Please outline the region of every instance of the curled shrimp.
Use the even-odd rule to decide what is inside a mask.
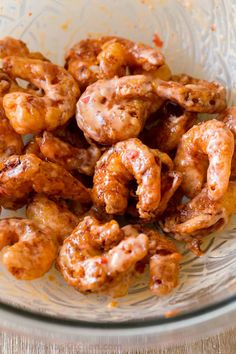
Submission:
[[[36,133],[43,130],[52,130],[59,126],[64,124],[72,117],[75,112],[75,107],[77,99],[79,95],[79,89],[76,82],[68,72],[62,68],[54,64],[45,61],[24,57],[11,56],[3,58],[3,68],[7,73],[15,78],[20,78],[28,81],[46,93],[42,98],[36,94],[23,92],[15,92],[4,95],[3,104],[6,115],[15,131],[20,134]]]
[[[157,109],[159,102],[157,99],[152,81],[143,75],[136,75],[134,76],[127,76],[120,78],[116,78],[108,80],[100,80],[89,86],[80,98],[77,104],[77,111],[76,115],[77,123],[86,136],[99,143],[105,145],[110,145],[126,139],[138,136],[143,127],[148,116]]]
[[[89,175],[93,175],[95,166],[97,162],[101,155],[101,150],[97,146],[93,145],[90,146],[86,149],[73,147],[73,146],[57,138],[52,134],[48,132],[44,132],[42,137],[37,137],[36,140],[39,146],[40,151],[46,159],[59,165],[63,166],[66,170],[71,171],[75,170],[83,174]]]
[[[108,292],[112,286],[117,277],[121,281],[121,276],[130,271],[138,261],[145,257],[148,251],[148,239],[146,235],[142,234],[129,237],[123,240],[124,233],[115,220],[103,224],[92,217],[85,217],[83,221],[78,225],[71,235],[64,242],[59,254],[57,261],[57,266],[66,281],[81,292]],[[119,286],[127,288],[127,284],[121,282]]]
[[[17,134],[11,126],[9,121],[5,115],[2,103],[3,96],[7,93],[17,91],[19,87],[15,81],[10,78],[7,74],[0,70],[0,163],[4,159],[12,155],[17,154],[21,154],[23,149],[23,142],[21,136]]]
[[[98,79],[107,78],[111,78],[115,76],[122,76],[126,75],[128,67],[130,69],[140,67],[145,71],[154,70],[164,64],[164,56],[157,50],[141,43],[135,43],[126,39],[112,36],[95,39],[90,39],[82,40],[71,48],[66,55],[66,67],[78,82],[81,89],[83,90]]]
[[[215,231],[223,229],[228,222],[231,215],[236,212],[236,185],[232,182],[230,182],[227,190],[221,199],[215,200],[210,200],[208,193],[208,188],[204,187],[198,195],[185,204],[180,205],[166,216],[162,225],[164,231],[173,235],[177,240],[185,242],[188,248],[198,256],[202,255],[202,251],[200,247],[203,237],[206,236]]]
[[[26,214],[29,219],[34,221],[38,228],[44,230],[50,230],[50,233],[56,237],[58,244],[62,244],[64,239],[71,234],[73,230],[77,225],[79,220],[78,217],[69,210],[65,203],[60,202],[51,200],[44,195],[36,194],[33,199],[27,206]]]
[[[155,215],[154,220],[155,220],[161,216],[168,207],[170,202],[172,201],[172,197],[174,196],[176,192],[179,188],[182,182],[182,174],[172,169],[170,169],[170,170],[163,173],[161,173],[161,199],[157,209],[155,211]],[[129,203],[127,210],[128,214],[135,218],[139,218],[139,216],[137,208],[137,199],[136,195],[134,196],[135,202],[135,206],[132,199]],[[142,220],[142,224],[144,222],[143,218]],[[149,218],[147,222],[150,222]]]
[[[230,129],[234,136],[235,146],[236,144],[236,107],[229,107],[216,118],[224,122],[229,129]],[[236,177],[236,152],[234,149],[234,154],[232,159],[231,170],[231,174],[230,178],[235,181]]]
[[[1,111],[0,114],[0,162],[1,162],[10,156],[16,154],[21,154],[23,150],[23,142],[21,136],[16,133],[9,123],[8,119],[5,116],[1,117]]]
[[[158,120],[156,124],[144,130],[141,134],[140,139],[147,145],[152,148],[157,148],[164,152],[168,152],[176,149],[183,134],[187,131],[193,126],[196,121],[196,114],[192,112],[188,112],[183,109],[178,105],[171,101],[167,101],[158,111],[153,114]]]
[[[108,214],[123,214],[127,207],[129,192],[129,183],[134,177],[139,185],[136,193],[139,199],[137,206],[141,218],[147,219],[152,217],[160,202],[160,196],[161,168],[159,162],[155,160],[155,156],[149,148],[142,144],[140,140],[134,138],[116,144],[103,154],[97,163],[94,176],[94,184],[92,192],[92,198],[95,205],[100,208],[105,209]]]
[[[210,82],[203,80],[196,79],[185,75],[185,76],[178,77],[177,81],[170,81],[166,82],[160,80],[156,82],[156,91],[159,96],[164,99],[168,99],[177,103],[181,106],[188,111],[194,112],[211,113],[216,113],[220,112],[226,108],[226,92],[225,88],[216,82]]]
[[[205,182],[207,174],[207,186],[210,199],[215,200],[220,199],[225,193],[228,187],[228,184],[231,171],[231,162],[234,150],[234,140],[233,135],[230,130],[226,127],[224,123],[213,119],[194,126],[186,133],[182,137],[174,160],[175,164],[176,170],[181,172],[183,175],[182,189],[186,195],[191,198],[199,194]]]
[[[53,135],[60,139],[61,140],[75,147],[80,148],[85,148],[89,147],[89,143],[88,142],[85,138],[83,132],[79,128],[75,119],[72,118],[66,125],[60,127],[53,131]]]
[[[150,270],[150,279],[149,286],[151,291],[157,296],[163,296],[168,294],[178,285],[179,281],[179,270],[180,268],[179,263],[182,257],[178,251],[174,243],[170,240],[161,234],[156,230],[145,227],[138,225],[128,225],[122,228],[122,229],[127,237],[136,235],[137,237],[141,232],[148,237],[148,253],[145,259],[141,261],[149,264]]]
[[[0,249],[6,247],[3,251],[3,263],[11,274],[18,279],[25,280],[30,280],[38,278],[44,275],[50,268],[57,255],[58,246],[56,242],[48,230],[43,231],[38,228],[33,221],[24,219],[11,218],[0,220]]]
[[[22,41],[21,40],[10,37],[6,37],[1,40],[0,41],[0,58],[3,58],[7,56],[15,56],[26,57],[43,60],[47,60],[48,61],[41,53],[37,52],[30,52],[26,44]]]
[[[53,196],[59,196],[63,198],[76,200],[87,203],[90,201],[90,195],[88,191],[81,182],[80,182],[62,167],[50,162],[43,161],[33,154],[29,154],[25,155],[15,155],[5,160],[0,171],[0,204],[9,208],[11,204],[11,201],[22,202],[24,205],[28,196],[33,190],[39,193],[44,193]],[[9,206],[7,203],[8,199],[10,201]]]

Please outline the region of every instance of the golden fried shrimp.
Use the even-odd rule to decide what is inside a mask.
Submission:
[[[98,79],[109,78],[116,76],[122,76],[127,75],[127,71],[139,67],[146,71],[155,70],[159,67],[164,64],[164,57],[159,51],[151,47],[141,43],[135,43],[127,39],[109,36],[96,39],[90,39],[82,40],[73,46],[66,55],[66,67],[78,82],[81,89],[83,90]]]
[[[168,294],[178,285],[179,281],[179,263],[182,257],[178,251],[175,245],[172,241],[161,235],[158,231],[145,228],[145,233],[148,237],[149,241],[150,273],[150,290],[157,296],[163,296]]]
[[[23,142],[21,136],[17,134],[11,126],[9,121],[5,115],[5,112],[3,108],[3,99],[4,95],[10,92],[19,91],[20,89],[16,82],[12,79],[4,72],[0,68],[0,163],[3,159],[15,154],[21,154],[23,149]]]
[[[177,103],[181,106],[188,111],[194,112],[209,113],[216,113],[220,112],[226,108],[226,92],[225,88],[216,82],[209,82],[205,80],[199,80],[186,76],[176,81],[169,81],[167,82],[159,80],[156,81],[156,91],[159,96],[164,99],[168,99]]]
[[[20,134],[36,133],[42,130],[52,130],[59,126],[64,124],[72,117],[75,112],[75,105],[79,95],[79,89],[77,84],[70,74],[65,70],[58,66],[48,62],[40,60],[14,56],[3,58],[3,68],[7,73],[15,78],[20,78],[28,81],[45,92],[43,97],[38,96],[37,93],[17,92],[6,94],[3,99],[3,104],[6,115],[15,131]]]
[[[159,205],[155,213],[155,217],[162,215],[165,210],[166,210],[171,199],[174,195],[180,186],[182,182],[183,178],[181,173],[176,171],[169,171],[167,172],[162,174],[161,179],[161,200]]]
[[[85,217],[83,221],[78,225],[71,235],[64,242],[59,254],[57,261],[57,267],[67,282],[81,292],[108,292],[117,277],[121,281],[120,277],[131,271],[138,261],[142,259],[147,255],[148,249],[148,239],[146,235],[142,234],[129,237],[123,240],[124,233],[115,220],[102,224],[92,217]],[[119,286],[128,286],[121,282]]]
[[[94,176],[94,184],[92,192],[92,198],[95,205],[100,208],[105,209],[108,214],[123,214],[127,208],[129,193],[129,182],[135,178],[138,184],[138,188],[136,193],[139,199],[137,206],[138,211],[141,218],[148,219],[154,216],[160,202],[160,196],[161,169],[159,161],[156,161],[155,156],[149,148],[142,144],[140,140],[134,138],[116,144],[103,154],[97,163]]]
[[[76,200],[87,203],[90,201],[90,195],[88,191],[81,182],[80,182],[62,167],[50,162],[43,161],[33,154],[29,154],[25,155],[15,155],[5,160],[0,171],[0,205],[4,200],[4,198],[10,199],[21,202],[27,200],[28,194],[34,190],[38,193],[44,193],[53,196],[58,196],[62,198]]]
[[[58,248],[57,244],[49,230],[42,231],[36,226],[34,222],[26,219],[9,218],[0,220],[0,249],[6,247],[3,252],[3,263],[11,274],[18,279],[25,280],[30,280],[38,278],[44,275],[50,268],[57,255]]]
[[[58,128],[52,132],[54,136],[65,142],[70,144],[71,145],[78,148],[85,148],[89,147],[89,144],[87,140],[86,140],[82,131],[78,126],[76,120],[77,119],[72,118],[67,124]]]
[[[17,56],[15,55],[23,57],[29,56],[29,49],[28,49],[26,44],[22,41],[21,40],[10,37],[6,37],[1,40],[0,41],[0,58],[3,58],[7,56],[13,56],[11,55]]]
[[[60,202],[56,202],[46,197],[45,195],[38,194],[34,196],[32,201],[27,205],[26,214],[29,219],[34,221],[34,222],[40,230],[49,229],[51,234],[53,234],[57,240],[58,244],[62,244],[65,238],[71,234],[73,230],[77,225],[79,220],[78,217],[69,210],[65,203]]]
[[[16,133],[13,129],[9,123],[8,119],[4,117],[1,117],[1,111],[0,113],[0,162],[1,162],[8,157],[15,154],[21,154],[23,150],[23,142],[21,136]]]
[[[3,58],[9,56],[13,56],[28,57],[34,59],[38,59],[48,61],[48,59],[44,57],[44,55],[38,52],[30,52],[26,44],[22,41],[21,40],[10,37],[6,37],[1,40],[0,41],[0,58]]]
[[[231,162],[234,150],[234,137],[230,130],[226,127],[224,123],[213,119],[194,126],[186,133],[182,137],[174,160],[175,164],[176,170],[181,172],[183,175],[182,189],[187,196],[191,198],[199,194],[205,182],[207,174],[207,185],[209,197],[210,199],[215,200],[220,199],[225,193],[228,187],[228,184],[231,171]]]
[[[158,111],[153,114],[158,120],[157,123],[150,128],[145,129],[141,134],[140,139],[147,145],[152,148],[157,148],[164,152],[168,152],[176,149],[183,134],[191,128],[195,123],[197,118],[196,113],[184,111],[180,106],[173,102],[167,101]]]
[[[174,171],[168,171],[166,172],[161,174],[161,199],[158,207],[155,211],[155,216],[153,217],[153,221],[159,219],[161,215],[162,215],[169,205],[169,204],[172,200],[172,196],[173,197],[180,186],[182,181],[182,174],[178,172]],[[129,204],[126,212],[134,218],[139,218],[139,216],[137,208],[137,198],[135,194],[134,199],[134,201],[132,198]],[[147,221],[149,222],[152,220],[148,219]],[[142,224],[144,221],[144,219],[142,219]],[[135,205],[134,203],[135,200]]]
[[[37,137],[36,140],[39,146],[40,151],[46,159],[59,165],[63,166],[66,170],[71,171],[75,170],[83,174],[92,176],[94,172],[95,165],[101,155],[101,151],[97,146],[93,145],[90,146],[86,149],[81,148],[81,149],[75,147],[57,138],[52,134],[48,132],[44,132],[42,137]]]
[[[182,257],[178,251],[174,243],[170,240],[163,236],[156,230],[145,227],[138,225],[128,225],[122,228],[122,229],[125,234],[125,237],[137,236],[141,233],[145,234],[148,238],[148,252],[147,256],[143,259],[141,261],[149,264],[150,268],[150,281],[149,286],[151,291],[157,296],[163,296],[168,294],[178,285],[179,279],[179,263]]]
[[[204,187],[200,193],[194,198],[185,204],[179,205],[176,209],[171,211],[165,218],[162,225],[164,231],[173,234],[177,240],[185,242],[188,248],[198,256],[202,254],[200,247],[202,238],[217,230],[222,229],[228,222],[231,215],[236,212],[236,185],[232,182],[230,182],[227,191],[220,200],[210,200],[208,193],[208,188]]]
[[[100,80],[89,86],[80,98],[77,104],[77,110],[76,117],[79,128],[84,132],[85,136],[103,145],[110,145],[126,139],[138,136],[143,127],[148,116],[158,108],[159,102],[157,99],[152,81],[143,75],[135,75],[133,76],[127,76],[120,78],[116,78],[108,80]]]
[[[236,107],[229,107],[216,118],[224,122],[229,129],[230,129],[234,136],[235,146],[236,144]],[[236,152],[234,149],[234,154],[232,159],[231,170],[231,174],[230,178],[235,181],[236,177]]]

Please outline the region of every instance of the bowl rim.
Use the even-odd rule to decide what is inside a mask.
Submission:
[[[185,321],[192,320],[206,314],[209,315],[230,305],[236,304],[236,295],[232,295],[226,299],[221,300],[209,305],[202,306],[201,308],[188,312],[180,313],[175,316],[171,317],[158,317],[151,319],[137,319],[127,320],[120,322],[115,322],[107,320],[103,322],[89,321],[79,320],[75,319],[71,319],[60,317],[55,317],[49,314],[44,314],[40,312],[36,312],[23,308],[17,307],[8,303],[0,301],[0,309],[13,315],[24,317],[29,320],[36,320],[42,323],[49,325],[56,325],[61,327],[65,326],[69,327],[85,329],[91,329],[122,330],[127,329],[131,330],[140,328],[155,327],[177,323],[184,323]]]

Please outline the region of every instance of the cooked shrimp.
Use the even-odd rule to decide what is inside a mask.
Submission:
[[[40,151],[46,159],[59,165],[63,166],[66,170],[71,171],[76,170],[83,174],[89,175],[93,175],[95,166],[97,162],[101,155],[101,151],[97,146],[93,145],[90,146],[86,149],[80,149],[73,146],[57,138],[52,134],[48,132],[44,132],[43,137],[37,137],[36,140],[39,146]]]
[[[135,43],[126,39],[112,36],[95,39],[89,39],[83,40],[73,46],[66,55],[66,67],[78,82],[81,89],[83,90],[98,79],[107,78],[111,78],[115,76],[122,76],[126,75],[127,71],[140,67],[146,71],[155,70],[159,67],[164,64],[164,56],[157,50],[141,43]]]
[[[164,152],[168,152],[174,150],[178,145],[182,135],[192,127],[196,121],[197,117],[195,113],[191,112],[184,111],[181,107],[173,102],[167,101],[158,111],[153,114],[158,120],[156,124],[150,128],[145,129],[141,134],[140,139],[147,145],[152,148],[157,148]]]
[[[101,292],[108,291],[116,278],[128,272],[134,267],[137,262],[145,257],[148,251],[148,239],[146,235],[140,234],[137,236],[132,236],[122,240],[124,233],[115,220],[103,224],[99,222],[94,218],[90,217],[85,217],[84,219],[64,242],[58,257],[57,264],[58,268],[67,282],[81,292]],[[127,286],[121,283],[120,286]]]
[[[65,238],[71,234],[73,230],[77,225],[79,220],[78,217],[69,210],[65,203],[59,202],[56,203],[55,201],[51,200],[44,195],[37,194],[33,199],[27,206],[26,214],[29,219],[33,220],[37,226],[40,230],[49,229],[51,234],[55,236],[59,244],[62,244]]]
[[[214,231],[222,229],[228,222],[231,215],[236,212],[236,185],[230,181],[227,191],[222,198],[216,201],[209,198],[208,192],[208,188],[204,187],[198,195],[187,203],[181,205],[171,212],[164,220],[163,227],[164,231],[173,234],[176,239],[185,242],[188,248],[192,250],[198,256],[202,254],[200,247],[202,238],[206,235],[208,235]]]
[[[152,81],[143,75],[137,75],[133,76],[127,76],[120,78],[116,78],[108,80],[100,80],[89,86],[80,98],[77,104],[77,110],[76,117],[78,125],[85,135],[103,145],[110,145],[129,138],[136,137],[142,129],[148,116],[158,108],[159,103],[157,99]]]
[[[141,218],[147,219],[153,216],[160,202],[160,174],[161,170],[159,162],[155,161],[155,156],[149,148],[142,144],[140,140],[136,139],[130,139],[123,142],[118,143],[105,152],[97,163],[95,170],[94,180],[94,184],[92,192],[92,198],[95,206],[105,209],[108,214],[123,214],[127,207],[129,192],[129,183],[134,177],[139,185],[136,193],[139,199],[137,206]]]
[[[52,130],[59,126],[64,124],[72,117],[75,112],[75,106],[79,93],[79,89],[75,81],[67,71],[58,66],[48,62],[40,60],[14,56],[3,58],[3,69],[10,75],[16,78],[27,80],[37,87],[44,90],[45,96],[41,97],[36,94],[23,92],[15,92],[4,95],[3,104],[6,114],[12,126],[17,133],[21,134],[36,133],[42,130]]]
[[[1,40],[0,41],[0,58],[3,58],[7,56],[15,56],[26,57],[43,60],[48,61],[48,59],[44,57],[44,55],[38,52],[30,52],[26,44],[22,41],[21,40],[10,37],[6,37]]]
[[[153,293],[158,296],[168,295],[178,284],[179,280],[179,263],[182,257],[178,251],[174,243],[170,240],[163,236],[156,230],[148,229],[146,228],[142,231],[148,236],[149,242],[150,271],[150,288]]]
[[[217,119],[222,120],[231,131],[233,133],[234,137],[235,144],[236,146],[236,107],[229,107],[221,114],[217,117]],[[232,159],[231,170],[231,174],[230,178],[235,181],[236,177],[236,152],[234,149],[234,154]]]
[[[5,247],[3,255],[3,263],[7,268],[10,273],[18,279],[25,280],[30,280],[38,278],[44,275],[50,268],[57,255],[57,251],[58,249],[57,244],[49,230],[42,231],[36,226],[34,222],[26,219],[9,218],[0,220],[0,249]]]
[[[187,76],[185,76],[176,81],[172,81],[167,82],[159,80],[156,81],[156,92],[161,98],[168,99],[177,103],[181,106],[188,111],[194,112],[211,113],[215,113],[220,112],[226,108],[226,92],[225,88],[216,82],[207,82],[209,81],[195,79]]]
[[[4,112],[2,100],[4,95],[10,92],[18,91],[20,89],[16,82],[0,69],[0,163],[4,159],[14,154],[21,154],[23,149],[23,142],[21,136],[16,133],[12,127]],[[0,49],[1,51],[1,46]]]
[[[234,140],[233,135],[223,122],[213,119],[194,126],[186,133],[182,136],[175,159],[176,170],[181,172],[183,175],[182,189],[187,196],[191,198],[199,194],[205,182],[207,174],[207,186],[210,199],[215,200],[220,199],[225,193],[228,187],[228,184],[231,171],[231,162],[234,150]],[[207,157],[209,161],[209,167],[208,164]]]
[[[18,202],[22,201],[25,202],[30,192],[35,191],[39,193],[44,193],[48,195],[57,196],[67,199],[79,200],[79,201],[87,203],[90,201],[90,195],[88,190],[83,186],[84,185],[71,175],[62,167],[50,162],[43,161],[31,153],[26,155],[15,155],[5,160],[0,171],[0,203],[2,206],[5,198]]]
[[[16,133],[13,129],[9,123],[8,119],[3,116],[2,118],[1,115],[1,111],[0,114],[0,162],[1,162],[8,157],[15,154],[21,154],[23,150],[23,142],[21,136]]]
[[[122,229],[125,234],[125,237],[137,236],[141,233],[145,234],[148,238],[148,254],[141,262],[149,263],[150,269],[150,282],[149,286],[151,291],[158,296],[163,296],[168,294],[178,285],[179,279],[179,263],[182,257],[178,251],[174,243],[170,240],[163,236],[156,230],[145,227],[138,225],[128,225],[122,228]]]
[[[158,207],[155,211],[155,213],[154,220],[155,220],[160,217],[167,208],[173,197],[180,186],[182,181],[182,174],[178,172],[174,171],[167,171],[169,172],[162,173],[161,176],[161,199]],[[137,204],[136,199],[137,199],[136,194],[134,200],[132,199],[128,206],[127,211],[128,214],[135,218],[138,218],[139,216],[136,204]],[[142,224],[144,222],[143,218],[142,220]],[[149,218],[147,221],[150,222]],[[135,200],[135,205],[134,203]]]
[[[58,128],[52,132],[54,136],[55,136],[61,140],[75,147],[80,148],[85,148],[89,147],[89,143],[88,142],[85,138],[83,132],[79,128],[77,124],[76,119],[72,118],[67,124]]]

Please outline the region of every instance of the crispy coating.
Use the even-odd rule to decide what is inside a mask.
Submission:
[[[181,106],[188,111],[192,112],[211,113],[217,113],[223,111],[226,107],[226,92],[225,88],[216,82],[209,82],[205,80],[196,79],[185,75],[178,78],[178,81],[169,81],[167,82],[159,80],[156,81],[156,91],[159,96],[164,99],[168,99],[177,103]]]
[[[3,68],[7,73],[15,78],[20,78],[28,81],[46,93],[43,97],[38,96],[37,93],[15,92],[6,94],[3,99],[3,105],[7,116],[10,121],[12,126],[17,133],[21,134],[36,133],[43,130],[52,130],[59,126],[64,124],[72,117],[75,112],[75,106],[79,93],[78,85],[68,72],[62,68],[54,64],[40,60],[14,56],[3,58]]]
[[[229,129],[230,129],[234,136],[235,146],[236,144],[236,107],[232,106],[233,107],[229,107],[216,118],[224,122]],[[236,152],[234,149],[234,154],[232,159],[231,170],[231,174],[230,178],[235,181],[236,177]]]
[[[125,287],[125,292],[128,285],[123,283],[121,276],[131,271],[137,262],[146,256],[148,251],[148,239],[146,235],[142,234],[128,237],[122,241],[124,233],[115,220],[103,224],[92,217],[88,216],[80,223],[70,236],[64,242],[59,254],[57,261],[57,266],[66,281],[71,285],[81,292],[109,292],[109,289],[114,286],[114,282],[118,278],[121,287]]]
[[[99,79],[107,78],[111,78],[115,76],[122,76],[126,75],[127,71],[139,67],[146,71],[155,70],[159,67],[164,64],[164,57],[159,51],[144,44],[140,43],[136,43],[126,39],[113,36],[107,36],[96,39],[90,39],[82,40],[73,46],[66,54],[66,67],[78,82],[81,89],[84,90],[89,85]]]
[[[163,226],[164,231],[173,234],[176,239],[185,242],[188,248],[198,256],[202,254],[200,247],[203,237],[217,230],[221,230],[228,222],[231,215],[236,212],[236,186],[234,182],[230,182],[227,191],[220,200],[210,200],[208,193],[208,188],[204,187],[200,193],[194,198],[185,204],[180,205],[174,210],[164,219]]]
[[[51,234],[53,234],[57,240],[58,244],[62,244],[65,238],[69,236],[77,225],[79,220],[77,216],[70,211],[65,203],[60,202],[56,202],[48,198],[44,195],[40,194],[36,194],[31,202],[27,205],[26,214],[28,218],[34,221],[38,228],[44,230],[49,229]]]
[[[95,165],[101,155],[100,149],[95,145],[91,145],[86,149],[73,147],[73,146],[57,138],[52,134],[48,132],[44,132],[42,137],[37,137],[36,140],[39,146],[40,151],[46,159],[59,165],[63,166],[66,170],[70,171],[74,170],[87,175],[92,176],[94,172]]]
[[[34,222],[26,219],[9,218],[0,220],[0,249],[5,247],[3,255],[3,263],[11,274],[18,279],[25,280],[30,280],[38,278],[44,275],[50,268],[57,255],[57,251],[58,249],[57,244],[50,232],[50,230],[41,230],[36,226]]]
[[[4,161],[0,173],[0,200],[6,198],[16,201],[26,201],[30,192],[35,191],[39,193],[44,193],[48,195],[61,197],[67,199],[78,200],[82,202],[90,202],[90,195],[88,190],[83,186],[84,185],[71,175],[62,167],[50,162],[43,161],[33,154],[28,154],[26,155],[14,155]]]
[[[164,152],[169,152],[177,148],[178,145],[183,134],[187,132],[194,124],[197,118],[196,113],[184,111],[180,106],[171,101],[167,101],[158,111],[153,114],[157,120],[156,124],[144,130],[141,134],[140,138],[144,143],[150,147],[159,149]]]
[[[116,144],[103,154],[96,166],[94,177],[94,184],[92,192],[92,198],[95,206],[105,209],[108,214],[123,214],[127,207],[129,192],[129,182],[135,178],[137,182],[138,186],[136,193],[139,199],[137,206],[140,217],[145,219],[149,219],[153,216],[160,202],[160,179],[161,167],[155,156],[149,148],[142,144],[140,140],[134,138]]]
[[[76,115],[77,123],[86,136],[99,143],[105,145],[110,145],[126,139],[138,136],[143,127],[148,116],[158,108],[159,102],[155,93],[153,82],[144,75],[135,75],[133,76],[127,76],[120,78],[115,78],[107,80],[100,80],[89,86],[80,98],[77,104],[77,111]]]
[[[182,189],[187,196],[191,198],[199,194],[205,182],[207,174],[207,185],[209,197],[210,199],[215,200],[220,199],[227,191],[229,179],[231,171],[231,162],[234,150],[234,137],[230,130],[226,127],[224,123],[213,119],[194,126],[186,133],[182,137],[174,160],[175,164],[176,170],[181,172],[183,175]]]

